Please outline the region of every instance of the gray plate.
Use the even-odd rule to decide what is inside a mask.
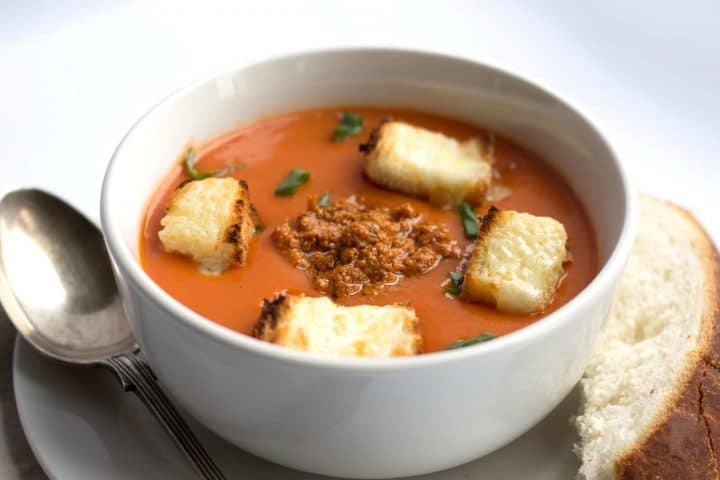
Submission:
[[[13,371],[15,391],[21,422],[36,456],[50,478],[61,480],[169,479],[178,480],[196,480],[195,475],[175,447],[134,395],[123,394],[116,380],[107,372],[95,369],[70,368],[52,362],[39,355],[26,343],[18,341],[15,347]],[[571,449],[576,436],[567,421],[577,405],[577,395],[573,393],[535,428],[508,446],[484,458],[447,471],[413,478],[417,480],[516,479],[556,480],[574,478],[578,465]],[[230,479],[263,479],[306,480],[320,477],[287,469],[260,459],[229,444],[188,419],[191,426]]]

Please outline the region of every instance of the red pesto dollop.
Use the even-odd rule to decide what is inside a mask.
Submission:
[[[285,222],[277,226],[272,234],[273,243],[296,268],[307,271],[312,278],[313,286],[322,293],[339,297],[358,294],[375,295],[387,285],[397,284],[402,278],[420,275],[435,268],[443,258],[460,258],[461,249],[445,225],[426,220],[408,203],[392,207],[364,205],[353,197],[333,202],[325,207],[319,206],[316,197],[312,196],[308,198],[307,210],[291,222]]]

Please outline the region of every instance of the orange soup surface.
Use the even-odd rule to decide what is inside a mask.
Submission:
[[[140,240],[140,260],[143,268],[158,285],[183,304],[212,321],[244,334],[250,334],[259,316],[261,302],[284,290],[318,296],[307,273],[295,268],[276,248],[271,239],[273,228],[306,212],[307,196],[330,192],[332,200],[354,196],[367,204],[394,206],[409,203],[428,220],[445,224],[464,250],[472,241],[465,238],[462,223],[456,211],[435,206],[426,201],[386,190],[373,185],[362,173],[363,155],[357,147],[367,139],[372,128],[388,117],[440,132],[462,141],[488,130],[440,116],[391,108],[352,108],[364,118],[364,131],[337,144],[331,140],[342,109],[315,109],[266,118],[240,128],[198,149],[197,170],[210,170],[242,162],[246,166],[229,174],[248,183],[251,200],[256,207],[263,230],[253,238],[246,265],[230,269],[215,277],[201,274],[192,260],[179,255],[166,253],[159,239],[160,223],[174,188],[188,178],[179,162],[150,200]],[[342,305],[410,303],[419,317],[425,352],[442,350],[458,339],[467,339],[484,332],[500,335],[512,332],[536,321],[567,303],[591,281],[597,270],[597,248],[591,224],[579,201],[564,180],[536,155],[515,143],[495,135],[495,182],[510,189],[510,195],[492,203],[497,207],[553,217],[565,226],[572,261],[566,264],[566,273],[551,304],[542,314],[516,315],[499,312],[492,306],[463,302],[442,290],[448,284],[448,272],[456,270],[458,259],[443,259],[433,270],[416,277],[408,277],[372,296],[358,295],[336,298]],[[275,196],[274,191],[293,167],[311,172],[311,179],[293,196]],[[480,214],[485,214],[490,202],[475,209]]]

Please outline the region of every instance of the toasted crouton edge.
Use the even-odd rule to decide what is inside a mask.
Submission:
[[[702,322],[702,332],[696,351],[689,355],[684,369],[673,387],[674,397],[669,398],[663,411],[659,412],[654,423],[647,426],[643,435],[618,458],[615,464],[615,477],[619,479],[634,478],[676,478],[715,479],[720,478],[720,460],[717,453],[720,448],[720,255],[706,231],[688,211],[669,202],[653,199],[675,210],[695,227],[695,239],[699,244],[705,267],[706,288]],[[714,471],[692,468],[709,464],[714,466]],[[672,455],[668,455],[668,447],[675,444]],[[693,429],[692,418],[699,418]]]
[[[384,126],[392,120],[386,118],[381,121],[379,125],[371,130],[367,143],[361,143],[359,146],[359,151],[367,155],[371,153],[376,147],[378,143],[381,136],[381,131]]]
[[[494,220],[501,211],[495,206],[491,205],[485,215],[480,218],[480,223],[477,237],[471,246],[472,248],[470,255],[466,257],[466,261],[463,270],[463,279],[467,276],[468,271],[473,262],[476,250],[475,246],[486,236],[491,232],[495,224]],[[463,281],[463,285],[461,286],[459,298],[468,301],[470,300],[465,291],[464,286],[465,282]]]
[[[253,328],[252,336],[261,340],[269,342],[273,342],[278,321],[282,314],[282,310],[286,309],[288,297],[283,293],[278,293],[272,301],[263,298],[261,314]]]
[[[479,228],[477,240],[479,240],[483,237],[489,234],[493,228],[495,224],[494,220],[500,212],[500,209],[493,205],[491,205],[486,214],[482,217]]]
[[[234,259],[235,263],[239,265],[243,265],[247,258],[250,242],[254,234],[254,228],[257,223],[257,212],[254,206],[250,201],[249,196],[249,188],[247,182],[243,180],[238,180],[242,192],[240,196],[236,201],[234,207],[234,221],[228,228],[226,235],[226,241],[235,246]],[[237,220],[243,220],[242,216],[245,211],[247,212],[250,222],[243,222],[251,228],[243,228],[243,223]]]

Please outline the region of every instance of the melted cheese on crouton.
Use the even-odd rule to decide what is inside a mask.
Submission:
[[[463,299],[493,304],[501,311],[516,313],[530,313],[541,312],[549,304],[564,273],[563,263],[568,260],[566,231],[561,223],[549,217],[540,217],[514,211],[502,211],[492,208],[485,217],[464,278],[461,293]]]
[[[411,307],[399,305],[378,306],[364,305],[346,307],[337,305],[326,297],[307,297],[303,295],[279,295],[272,302],[265,300],[262,314],[256,325],[253,333],[255,337],[279,345],[298,350],[338,356],[379,357],[404,356],[421,353],[422,345],[417,317]]]
[[[367,157],[364,169],[368,177],[375,183],[388,189],[428,199],[437,204],[446,205],[454,205],[462,201],[475,205],[482,203],[492,179],[493,147],[492,137],[488,135],[474,138],[461,142],[441,134],[400,122],[387,122],[373,133],[368,143],[361,146]]]
[[[165,216],[161,220],[162,227],[158,235],[166,251],[190,256],[199,266],[201,272],[212,275],[217,275],[232,265],[242,265],[245,261],[250,241],[254,233],[254,211],[249,199],[247,185],[243,182],[229,178],[208,178],[183,184],[174,192]]]

